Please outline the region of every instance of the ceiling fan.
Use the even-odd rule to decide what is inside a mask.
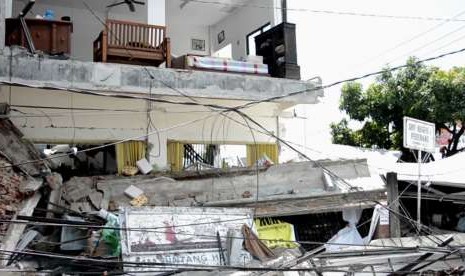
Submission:
[[[141,5],[145,5],[145,3],[140,1],[134,0],[123,0],[123,1],[111,4],[106,7],[109,8],[117,6],[124,4],[127,4],[131,12],[135,12],[135,4]]]

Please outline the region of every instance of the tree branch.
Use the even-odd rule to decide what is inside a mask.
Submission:
[[[460,138],[465,131],[465,126],[462,126],[459,131],[455,134],[454,133],[453,139],[453,143],[452,152],[457,152],[457,149]]]
[[[439,123],[437,124],[438,128],[442,129],[446,129],[450,134],[454,134],[454,132],[448,127],[443,123]]]

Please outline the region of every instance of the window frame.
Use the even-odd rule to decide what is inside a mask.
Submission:
[[[249,37],[257,32],[261,32],[257,35],[259,35],[265,32],[264,29],[268,27],[272,28],[271,27],[271,22],[269,22],[256,29],[246,35],[246,55],[248,55],[250,54],[250,50],[249,48],[250,46],[249,41]]]

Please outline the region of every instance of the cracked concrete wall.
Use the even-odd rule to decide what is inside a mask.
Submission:
[[[310,104],[318,102],[318,97],[323,96],[323,90],[308,91],[314,89],[319,83],[257,76],[171,69],[103,63],[83,62],[71,60],[59,60],[34,57],[16,48],[5,48],[0,57],[0,81],[10,82],[38,87],[47,87],[61,89],[86,90],[110,93],[129,93],[146,94],[150,92],[155,95],[180,96],[179,90],[192,97],[226,99],[253,100],[261,100],[273,97],[286,95],[292,92],[301,91],[306,91],[296,96],[285,98],[282,102]],[[149,74],[154,78],[151,82]],[[11,69],[11,80],[9,75]]]

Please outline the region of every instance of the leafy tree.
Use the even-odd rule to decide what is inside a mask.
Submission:
[[[465,68],[456,67],[448,71],[439,70],[438,68],[424,65],[412,58],[407,61],[407,67],[396,71],[385,70],[365,91],[361,84],[354,82],[346,83],[342,88],[342,93],[339,108],[347,114],[351,120],[356,120],[362,124],[362,128],[358,130],[349,129],[348,122],[345,118],[341,122],[331,124],[333,143],[345,144],[366,147],[373,147],[389,149],[399,149],[403,151],[403,160],[412,159],[407,150],[402,148],[403,117],[407,116],[435,123],[437,132],[442,128],[447,130],[451,134],[447,147],[443,150],[447,157],[465,149],[459,147],[459,141],[465,130],[465,103]]]

